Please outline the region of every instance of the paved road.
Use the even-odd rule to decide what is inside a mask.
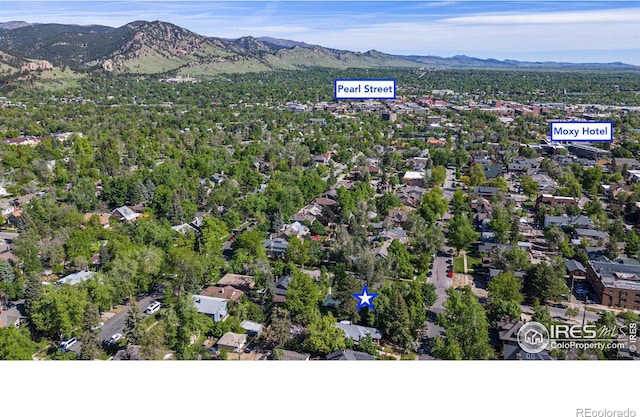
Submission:
[[[426,332],[424,332],[420,341],[423,345],[437,336],[442,335],[443,329],[435,323],[436,315],[444,311],[443,307],[443,303],[446,299],[446,291],[452,284],[452,279],[448,278],[447,274],[448,260],[452,260],[448,252],[451,248],[445,245],[441,251],[437,253],[431,271],[431,275],[429,278],[429,282],[435,285],[436,289],[437,299],[433,306],[429,309],[429,322],[427,325]],[[445,181],[443,187],[443,195],[449,201],[452,197],[454,188],[453,186],[455,171],[447,168]],[[448,210],[444,217],[444,222],[439,224],[445,225],[447,220],[451,218],[450,214]],[[420,355],[420,360],[429,359],[433,359],[428,354]]]
[[[19,235],[18,233],[6,232],[0,232],[0,240],[6,240],[11,241],[17,238]]]
[[[553,319],[563,321],[577,323],[581,324],[582,322],[584,309],[583,306],[578,306],[580,312],[576,318],[571,318],[566,315],[566,309],[557,308],[553,307],[549,307],[549,309]],[[594,312],[590,311],[586,311],[585,319],[587,323],[590,322],[595,322],[599,320],[601,314]],[[530,315],[534,314],[533,313],[533,308],[530,306],[526,306],[521,306],[523,313]]]
[[[110,339],[112,335],[119,333],[123,334],[126,318],[130,307],[125,307],[124,309],[103,323],[99,336],[99,340],[102,342]],[[140,306],[141,316],[146,317],[144,311],[152,301],[158,299],[157,295],[149,296],[142,299],[138,302]],[[68,350],[76,353],[80,352],[82,343],[79,341]]]
[[[435,285],[438,298],[431,310],[436,313],[442,312],[442,304],[446,298],[445,290],[452,285],[452,280],[447,277],[447,261],[452,259],[447,252],[452,249],[445,245],[441,252],[436,255],[432,270],[432,274],[428,281]],[[452,198],[453,192],[453,185],[455,173],[454,169],[446,169],[446,176],[443,188],[444,192],[444,196],[448,201]],[[451,217],[448,209],[445,217],[445,221],[440,224],[446,224],[446,219]]]
[[[108,340],[113,335],[117,333],[123,333],[127,315],[129,310],[128,306],[121,311],[106,321],[105,321],[99,336],[100,340]],[[142,299],[138,302],[141,314],[145,318],[144,310],[157,298],[153,296],[149,296]]]

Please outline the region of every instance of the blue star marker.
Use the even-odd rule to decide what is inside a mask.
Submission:
[[[356,293],[352,294],[355,298],[359,300],[357,307],[358,312],[362,307],[366,306],[372,310],[375,310],[372,303],[373,299],[379,295],[377,293],[369,294],[366,283],[361,293]]]

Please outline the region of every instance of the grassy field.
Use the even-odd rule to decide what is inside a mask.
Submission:
[[[462,256],[454,258],[453,263],[454,269],[454,273],[464,273],[464,261]],[[480,259],[472,257],[467,254],[467,267],[468,271],[466,272],[471,272],[475,267],[480,265],[483,263]]]
[[[35,86],[43,89],[47,91],[66,90],[70,88],[76,88],[80,86],[80,81],[84,76],[68,69],[64,70],[60,68],[55,68],[51,71],[44,71],[39,74],[38,78],[35,82]]]

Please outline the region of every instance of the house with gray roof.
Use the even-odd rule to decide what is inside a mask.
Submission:
[[[389,230],[385,230],[378,234],[379,237],[385,240],[397,240],[404,244],[408,244],[408,236],[406,232],[401,227],[397,227]]]
[[[226,319],[228,314],[227,309],[227,305],[228,301],[225,299],[199,295],[192,295],[197,311],[210,317],[216,323]]]
[[[598,230],[579,228],[575,228],[573,231],[574,238],[580,241],[585,238],[589,243],[596,243],[597,241],[608,240],[609,236],[606,232],[603,232]]]
[[[71,285],[75,285],[88,279],[95,273],[91,271],[81,271],[79,272],[73,273],[61,278],[54,283],[57,285],[61,285],[66,284]]]
[[[555,226],[572,226],[575,228],[589,228],[593,227],[593,223],[589,217],[583,215],[573,216],[569,216],[565,215],[561,216],[555,216],[545,215],[544,222],[544,227]]]
[[[586,277],[586,269],[582,263],[573,259],[569,259],[565,258],[564,262],[570,278],[579,277]]]
[[[284,258],[285,253],[288,248],[289,244],[286,239],[280,238],[274,238],[272,239],[268,239],[264,241],[264,246],[266,250],[268,256],[274,258]]]
[[[259,323],[247,320],[245,320],[241,322],[241,327],[246,331],[249,336],[255,337],[259,337],[261,334],[263,330],[263,325]]]
[[[275,295],[273,301],[276,302],[286,302],[286,295],[288,290],[288,286],[293,279],[292,275],[285,275],[287,276],[282,276],[277,280],[275,288]]]
[[[5,310],[0,309],[0,328],[11,326],[19,326],[23,323],[27,321],[28,318],[25,309],[24,300],[17,302],[12,306]]]
[[[115,218],[122,220],[128,223],[135,221],[141,214],[134,211],[127,206],[123,206],[113,210],[111,214]]]
[[[336,326],[344,331],[347,337],[355,342],[356,342],[370,334],[374,341],[379,341],[382,337],[381,332],[377,329],[369,327],[351,324],[353,323],[349,321],[341,321],[335,324]]]
[[[374,356],[364,352],[360,352],[347,349],[342,349],[327,355],[327,360],[375,360]]]
[[[478,195],[478,196],[487,198],[491,198],[498,194],[499,190],[497,187],[477,186],[475,186],[473,192]]]

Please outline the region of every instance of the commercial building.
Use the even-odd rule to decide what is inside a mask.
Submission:
[[[613,262],[591,261],[588,264],[586,276],[591,285],[598,296],[602,305],[612,307],[640,310],[640,265],[622,264]]]

